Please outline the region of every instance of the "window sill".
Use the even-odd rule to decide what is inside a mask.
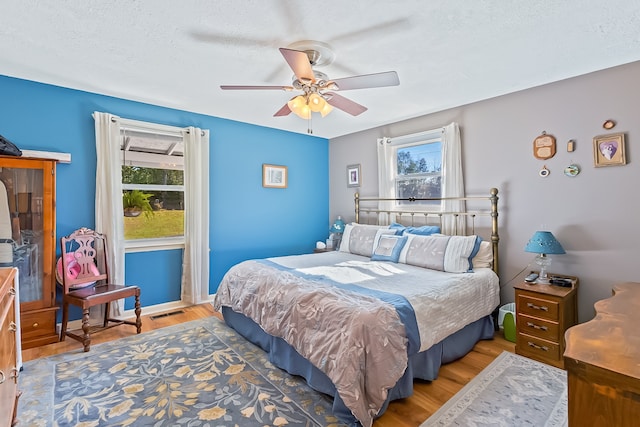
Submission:
[[[184,237],[178,237],[176,238],[154,239],[147,239],[129,240],[124,242],[125,253],[146,252],[166,250],[181,249],[185,248]]]

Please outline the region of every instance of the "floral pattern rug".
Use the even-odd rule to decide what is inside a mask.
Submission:
[[[478,427],[482,426],[505,427],[527,426],[532,427],[560,427],[567,426],[567,380],[566,371],[508,352],[503,352],[477,376],[466,385],[420,427],[451,426]]]
[[[292,376],[272,365],[263,351],[247,341],[217,318],[211,317],[93,346],[87,354],[81,350],[26,362],[19,380],[19,388],[23,392],[19,401],[18,418],[21,426],[185,426],[191,427],[228,426],[338,426],[338,420],[331,414],[332,399],[309,388],[301,377]]]

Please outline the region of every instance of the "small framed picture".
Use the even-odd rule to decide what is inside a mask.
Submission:
[[[626,165],[625,146],[625,137],[624,133],[615,133],[617,134],[612,134],[596,136],[593,140],[594,162],[595,167]]]
[[[262,164],[262,183],[263,187],[270,188],[287,188],[287,167],[285,166],[266,164]]]
[[[361,168],[360,163],[356,165],[347,165],[347,187],[359,187],[361,184]]]

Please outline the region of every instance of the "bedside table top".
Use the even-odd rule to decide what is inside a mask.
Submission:
[[[572,287],[564,287],[548,284],[541,284],[521,282],[514,285],[514,289],[526,290],[527,291],[562,297],[578,289],[579,283],[579,278],[572,276],[549,273],[549,277],[554,277],[570,279],[573,283]]]

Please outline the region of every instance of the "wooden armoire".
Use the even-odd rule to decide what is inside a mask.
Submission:
[[[56,315],[59,308],[56,304],[55,256],[56,244],[55,184],[57,160],[53,159],[25,157],[24,152],[22,157],[0,156],[0,267],[14,266],[18,268],[19,278],[20,323],[22,348],[29,348],[56,342],[60,339],[56,329]]]

